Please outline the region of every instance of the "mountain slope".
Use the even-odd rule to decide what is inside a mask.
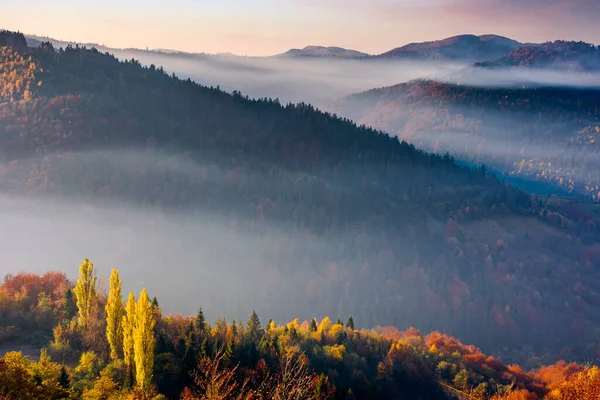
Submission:
[[[494,35],[484,35],[480,36],[470,35],[460,35],[441,40],[421,43],[412,43],[389,51],[376,57],[383,58],[400,59],[404,58],[415,59],[426,59],[442,61],[461,61],[474,62],[498,59],[513,50],[519,47],[520,43],[511,39]]]
[[[311,46],[307,46],[302,49],[291,49],[286,52],[276,56],[277,57],[324,57],[347,58],[362,58],[369,57],[368,54],[360,52],[354,50],[350,50],[338,47]]]
[[[509,174],[542,181],[563,188],[568,191],[598,199],[600,195],[600,180],[597,141],[600,123],[600,90],[568,87],[498,88],[475,87],[431,81],[414,81],[386,88],[376,89],[346,98],[336,106],[336,111],[361,123],[389,131],[419,146],[436,151],[449,151],[461,159],[493,166]]]
[[[540,44],[528,45],[519,47],[497,61],[486,62],[478,64],[479,67],[523,67],[553,69],[581,72],[590,71],[600,71],[600,48],[591,44],[582,42],[556,41]]]
[[[235,259],[235,240],[225,241],[227,262],[244,266],[238,276],[247,285],[228,293],[215,304],[260,304],[261,311],[282,319],[292,312],[302,318],[329,314],[354,315],[366,325],[415,326],[425,330],[442,329],[489,350],[530,345],[536,352],[554,354],[577,334],[579,339],[572,349],[575,358],[588,356],[597,340],[596,330],[600,309],[598,276],[591,266],[600,261],[596,215],[580,205],[563,202],[546,203],[505,185],[483,171],[457,167],[451,158],[430,155],[392,137],[325,114],[306,104],[281,106],[277,101],[250,100],[237,93],[232,95],[169,76],[159,69],[142,67],[137,61],[119,62],[111,56],[93,50],[70,48],[57,52],[47,44],[33,51],[2,47],[3,76],[0,111],[0,187],[5,194],[48,197],[65,196],[93,203],[104,199],[201,215],[208,223],[220,217],[229,235],[245,231],[257,243]],[[195,277],[194,268],[186,264],[175,276],[187,276],[177,289],[197,295],[204,276]],[[162,300],[169,301],[169,293],[159,293]],[[501,352],[516,359],[520,354]]]

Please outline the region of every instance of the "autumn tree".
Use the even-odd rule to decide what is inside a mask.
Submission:
[[[126,367],[127,375],[130,384],[133,384],[134,378],[135,363],[134,350],[134,330],[135,326],[136,304],[134,294],[130,292],[125,309],[125,313],[122,318],[123,348],[124,362]]]
[[[90,324],[97,302],[97,298],[96,283],[97,279],[94,272],[94,265],[86,258],[80,266],[79,271],[79,278],[74,289],[79,316],[78,321],[79,326],[84,329],[87,329]]]
[[[119,357],[120,350],[122,347],[123,339],[122,320],[123,322],[124,310],[123,301],[121,293],[122,282],[119,278],[119,274],[117,269],[112,269],[110,279],[110,287],[108,299],[105,309],[106,313],[106,323],[107,321],[106,332],[107,338],[110,348],[110,358],[116,361]]]
[[[155,321],[151,303],[149,298],[145,289],[142,289],[141,293],[135,308],[135,325],[133,331],[134,352],[136,375],[136,386],[145,396],[150,392],[150,388],[154,359],[154,350],[155,344],[154,331]]]

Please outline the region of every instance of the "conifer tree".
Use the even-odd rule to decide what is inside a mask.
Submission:
[[[311,332],[316,332],[318,328],[316,319],[314,318],[310,321],[309,330]]]
[[[117,360],[119,357],[119,353],[122,348],[123,337],[122,324],[124,312],[124,307],[121,292],[122,282],[119,278],[119,274],[117,269],[112,269],[110,279],[110,286],[109,295],[105,309],[106,311],[106,319],[107,323],[106,330],[107,338],[110,348],[110,356],[112,360]]]
[[[136,375],[136,384],[139,390],[146,395],[150,392],[150,388],[154,359],[154,350],[155,344],[154,331],[155,321],[152,306],[145,289],[142,289],[141,293],[135,308],[135,322],[133,338],[134,340],[134,351]]]
[[[70,379],[66,369],[64,365],[62,365],[60,371],[57,381],[60,387],[67,390],[70,388]]]
[[[340,318],[337,318],[336,323],[336,325],[343,325],[343,324]]]
[[[130,293],[125,308],[125,314],[122,318],[123,346],[124,363],[126,364],[127,376],[130,385],[133,385],[134,381],[135,360],[134,355],[134,338],[133,340],[135,324],[136,303],[135,298],[133,293]]]
[[[354,321],[352,316],[350,316],[347,321],[346,326],[348,328],[354,330]]]
[[[202,308],[200,308],[197,314],[195,322],[196,322],[196,325],[201,333],[204,332],[205,326],[205,319],[204,314]]]
[[[202,342],[200,347],[199,356],[202,357],[208,356],[208,340],[206,337]]]
[[[79,271],[79,278],[74,289],[79,316],[78,321],[78,325],[82,328],[87,330],[93,316],[97,303],[96,281],[97,279],[94,273],[94,265],[86,258],[80,266]]]
[[[248,335],[251,341],[255,343],[259,343],[262,336],[262,332],[261,323],[257,314],[255,311],[253,311],[248,321],[247,325],[248,331]]]
[[[72,289],[67,289],[64,294],[63,299],[63,315],[66,320],[70,320],[74,318],[77,314],[78,309],[77,306],[76,301],[74,297]]]

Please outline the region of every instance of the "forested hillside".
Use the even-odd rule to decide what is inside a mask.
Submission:
[[[586,359],[598,353],[599,281],[595,266],[599,264],[598,214],[582,205],[558,200],[547,202],[503,184],[482,169],[473,170],[457,166],[449,156],[430,155],[390,136],[319,111],[307,104],[283,105],[273,100],[251,100],[238,93],[229,94],[170,76],[155,66],[144,68],[134,60],[121,62],[109,55],[82,48],[55,49],[47,43],[34,50],[12,46],[2,47],[0,122],[0,189],[13,196],[77,199],[96,204],[105,200],[222,220],[229,233],[244,232],[267,245],[249,253],[242,265],[249,277],[247,291],[226,294],[245,304],[258,304],[260,312],[282,321],[294,316],[308,320],[316,315],[354,315],[361,327],[393,325],[404,330],[412,325],[424,331],[441,330],[511,360],[528,358],[537,353],[546,358],[532,358],[531,367],[561,357]]]
[[[460,77],[455,84],[425,80],[413,81],[386,88],[376,89],[346,98],[336,106],[340,113],[365,124],[387,130],[420,147],[435,151],[449,151],[458,158],[477,163],[484,163],[508,174],[546,183],[576,194],[584,195],[595,200],[600,199],[600,175],[598,171],[598,136],[600,132],[600,89],[559,87],[505,88],[476,87],[460,84]]]
[[[80,265],[77,283],[71,283],[61,272],[50,272],[43,275],[21,274],[6,277],[0,287],[0,328],[5,341],[11,334],[45,347],[31,357],[17,351],[1,351],[0,356],[0,396],[9,399],[176,399],[189,400],[272,399],[321,400],[346,399],[403,399],[410,400],[459,399],[482,400],[567,400],[596,398],[600,393],[600,372],[597,366],[586,366],[562,361],[527,373],[517,365],[506,365],[498,358],[487,356],[474,346],[463,345],[459,340],[437,332],[426,335],[412,328],[403,332],[391,327],[381,327],[371,330],[357,330],[353,316],[344,320],[325,318],[279,324],[271,320],[265,323],[254,311],[246,322],[227,321],[221,318],[212,324],[207,321],[201,307],[195,316],[164,315],[156,296],[151,300],[144,288],[139,295],[122,293],[122,283],[118,270],[112,270],[107,291],[100,288],[94,265],[87,259]],[[11,347],[0,342],[0,350]]]
[[[493,60],[476,64],[476,66],[483,67],[502,67],[513,66],[539,68],[549,68],[573,71],[576,72],[591,72],[600,70],[600,47],[584,42],[562,41],[543,43],[520,46],[498,60]]]

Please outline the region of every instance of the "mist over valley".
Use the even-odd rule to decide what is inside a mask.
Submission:
[[[600,156],[600,76],[596,67],[599,48],[578,42],[524,43],[496,35],[465,35],[406,45],[375,56],[337,47],[309,46],[267,58],[83,46],[1,30],[0,34],[0,276],[0,378],[0,388],[19,398],[154,398],[208,399],[293,398],[311,400],[369,398],[452,399],[505,400],[565,400],[573,387],[597,390],[600,317]],[[44,349],[37,361],[11,351],[25,344]],[[209,387],[229,388],[230,395],[209,397]]]

